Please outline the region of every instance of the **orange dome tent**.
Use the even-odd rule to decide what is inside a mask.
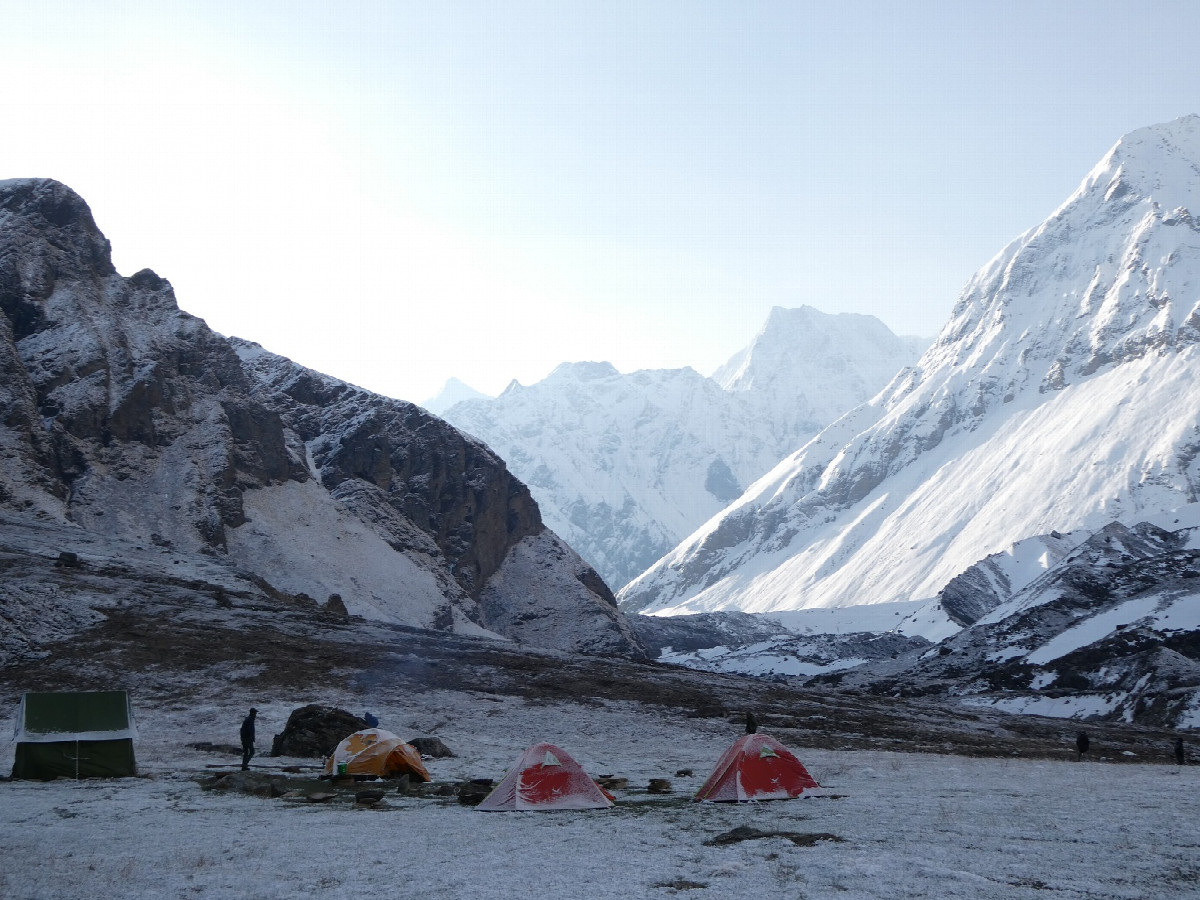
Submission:
[[[796,798],[806,789],[820,787],[796,756],[775,739],[762,733],[746,734],[725,751],[708,779],[696,793],[694,800],[737,802]]]
[[[539,743],[527,749],[504,778],[476,808],[483,811],[591,809],[612,807],[613,801],[567,752],[549,743]]]
[[[431,779],[418,751],[395,735],[382,729],[372,728],[356,732],[340,742],[326,762],[324,774],[372,775],[385,778],[408,774],[428,783]]]

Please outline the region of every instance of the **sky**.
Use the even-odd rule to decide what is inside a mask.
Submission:
[[[876,315],[896,333],[934,337],[968,278],[1013,239],[1051,214],[1123,133],[1200,111],[1200,68],[1194,64],[1200,13],[1189,0],[942,2],[455,2],[196,2],[121,0],[107,3],[0,0],[0,178],[51,176],[87,199],[124,275],[149,267],[172,282],[180,306],[222,333],[246,338],[313,368],[390,396],[421,403],[453,376],[488,394],[540,380],[562,361],[607,360],[623,371],[690,366],[707,375],[755,337],[773,305]]]

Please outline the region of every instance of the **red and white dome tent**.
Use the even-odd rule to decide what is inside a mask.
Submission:
[[[695,795],[694,801],[740,802],[779,799],[790,799],[798,797],[807,789],[820,787],[798,758],[778,741],[766,734],[752,733],[743,736],[724,752],[711,774]]]
[[[497,786],[476,808],[483,811],[541,810],[574,810],[607,808],[613,806],[612,800],[565,750],[548,743],[539,743],[527,749]]]

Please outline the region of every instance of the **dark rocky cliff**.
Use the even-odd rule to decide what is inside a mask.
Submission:
[[[7,327],[0,342],[10,400],[3,422],[28,449],[21,467],[58,505],[28,495],[30,485],[6,470],[0,483],[0,499],[11,509],[35,507],[91,528],[110,513],[104,508],[117,483],[138,482],[172,450],[193,442],[207,452],[187,454],[188,501],[157,511],[174,538],[195,549],[224,547],[226,528],[242,524],[241,493],[248,488],[308,475],[300,460],[288,457],[281,418],[250,397],[250,384],[232,347],[200,320],[179,310],[170,284],[147,269],[125,279],[113,270],[108,242],[99,231],[85,202],[65,186],[49,180],[0,181],[0,307]],[[109,519],[102,526],[125,531],[138,526]]]
[[[243,349],[246,367],[256,381],[254,395],[281,418],[307,447],[323,487],[367,517],[398,514],[432,538],[452,568],[454,578],[467,594],[477,599],[482,588],[517,543],[544,530],[539,511],[528,490],[487,447],[415,405],[382,397],[317,373],[235,338],[233,344]],[[403,548],[402,534],[392,538]]]

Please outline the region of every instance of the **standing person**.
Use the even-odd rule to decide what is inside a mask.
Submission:
[[[251,708],[247,717],[243,720],[240,731],[240,735],[243,753],[242,766],[242,771],[249,770],[249,763],[255,752],[255,723],[257,712],[256,708]]]
[[[1174,752],[1177,765],[1181,766],[1185,764],[1186,758],[1183,738],[1180,736],[1176,738],[1174,746]]]
[[[1077,735],[1076,740],[1077,760],[1081,760],[1084,754],[1088,753],[1089,745],[1089,737],[1085,731],[1080,731]]]

